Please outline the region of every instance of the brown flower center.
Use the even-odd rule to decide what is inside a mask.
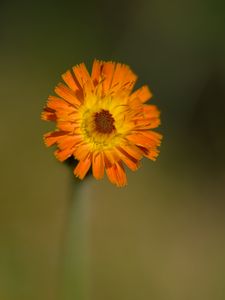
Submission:
[[[115,130],[114,121],[115,123],[115,121],[111,113],[107,110],[104,110],[104,109],[99,112],[96,113],[94,117],[95,124],[96,126],[96,130],[100,133],[109,134]]]

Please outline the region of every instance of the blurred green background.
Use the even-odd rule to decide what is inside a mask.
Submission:
[[[0,300],[68,300],[72,299],[87,300],[225,300],[225,58],[225,3],[221,0],[132,0],[121,1],[117,0],[55,1],[1,0],[0,5],[0,46],[1,86],[0,133],[1,139],[0,156],[1,164],[0,183]],[[153,102],[162,110],[162,125],[160,129],[164,136],[160,157],[155,164],[145,159],[137,173],[128,172],[129,185],[123,189],[118,189],[105,180],[97,182],[89,178],[81,184],[74,180],[71,170],[65,165],[56,162],[51,149],[47,150],[42,141],[42,135],[55,125],[40,121],[40,114],[46,99],[60,79],[60,75],[77,63],[84,62],[90,67],[94,58],[119,61],[129,64],[139,76],[138,86],[148,83],[154,94]]]

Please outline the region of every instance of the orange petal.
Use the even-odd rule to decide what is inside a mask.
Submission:
[[[62,73],[62,77],[65,82],[68,86],[68,87],[74,91],[76,91],[80,89],[79,85],[76,82],[76,80],[71,72],[72,71],[67,70],[69,71],[66,71],[63,75]]]
[[[103,61],[98,61],[100,60],[95,59],[93,63],[91,75],[91,78],[93,82],[94,86],[98,85],[98,84],[100,80],[100,78],[103,66]]]
[[[112,166],[113,165],[118,161],[120,160],[120,158],[118,154],[114,149],[109,149],[111,150],[107,149],[109,150],[104,150],[104,156],[105,164],[108,165]]]
[[[76,107],[80,106],[81,103],[77,97],[75,92],[63,84],[61,83],[59,83],[55,88],[55,93],[64,99],[69,103],[75,106]]]
[[[121,147],[123,150],[124,151],[130,155],[128,156],[130,156],[137,160],[140,160],[142,157],[143,156],[142,153],[138,147],[134,145],[121,145]]]
[[[103,65],[102,71],[102,75],[104,80],[103,81],[103,90],[105,94],[107,94],[107,90],[108,92],[111,86],[114,73],[115,65],[115,63],[111,62],[104,62]]]
[[[79,162],[74,170],[74,174],[75,176],[81,178],[79,179],[83,179],[87,173],[91,165],[91,159],[92,158],[88,157],[84,160],[79,161]]]
[[[145,154],[146,157],[154,161],[155,161],[159,154],[159,150],[157,149],[149,149],[147,154]]]
[[[79,146],[75,148],[74,153],[74,157],[78,160],[85,160],[89,154],[90,153],[90,149],[87,144],[81,144],[83,143],[79,144]],[[80,141],[83,142],[83,140]]]
[[[73,122],[69,121],[63,121],[59,120],[58,122],[57,120],[57,127],[61,130],[71,132],[73,132],[76,126],[77,125]]]
[[[144,113],[145,118],[156,118],[160,116],[160,112],[157,107],[156,105],[143,105]]]
[[[115,67],[115,72],[114,70],[113,78],[111,86],[111,90],[112,89],[114,94],[116,94],[118,92],[126,92],[131,91],[137,79],[137,77],[131,70],[128,66],[123,64],[117,63]]]
[[[96,153],[95,152],[92,158],[92,168],[93,176],[97,179],[101,179],[104,175],[104,163],[103,154],[100,152]]]
[[[112,81],[112,87],[115,88],[120,86],[124,81],[125,76],[128,71],[128,67],[125,65],[118,63],[117,63],[115,67],[114,75]]]
[[[74,110],[74,112],[68,113],[68,111],[66,110],[58,110],[60,111],[56,111],[56,115],[59,121],[62,121],[67,120],[65,121],[76,123],[76,124],[80,122],[80,116],[79,112],[78,112]]]
[[[108,62],[101,61],[95,60],[93,64],[91,77],[94,85],[94,86],[98,88],[96,90],[98,95],[102,96],[106,96],[109,93],[115,92],[114,88],[111,90],[112,81],[113,81],[115,67],[116,65],[115,63],[110,61]],[[116,84],[116,91],[119,87],[120,86]]]
[[[47,108],[48,107],[44,108],[44,110],[41,114],[41,119],[47,121],[56,121],[57,117],[54,111],[49,109]]]
[[[145,105],[143,108],[143,113],[139,114],[136,118],[132,119],[134,120],[135,128],[137,130],[144,130],[156,128],[160,125],[160,120],[159,115],[160,113],[157,108],[153,105]]]
[[[53,131],[55,132],[50,132],[45,134],[44,137],[45,144],[49,147],[60,141],[61,139],[65,138],[65,137],[68,133],[64,131]]]
[[[137,170],[137,169],[139,165],[139,161],[134,158],[130,155],[124,150],[123,151],[122,147],[117,147],[117,149],[116,149],[118,152],[120,157],[123,161],[128,167],[129,168],[133,171]]]
[[[133,134],[128,136],[127,135],[127,139],[137,145],[145,146],[147,147],[151,146],[149,144],[149,139],[148,139],[140,134]]]
[[[84,63],[83,63],[74,67],[73,66],[73,71],[80,85],[85,91],[88,95],[89,94],[93,91],[93,84],[91,78],[87,69]]]
[[[162,137],[161,135],[152,131],[141,131],[127,136],[127,139],[137,145],[143,146],[147,148],[159,146],[160,145],[160,141]]]
[[[74,148],[67,148],[63,150],[57,149],[54,153],[57,159],[62,162],[69,158],[73,153],[74,149]]]
[[[116,173],[118,186],[122,186],[121,187],[126,185],[127,183],[127,179],[126,174],[124,168],[122,164],[122,162],[118,162],[118,164],[117,162],[114,168],[116,168]]]
[[[153,118],[149,120],[139,120],[135,122],[136,124],[135,129],[138,130],[144,130],[157,128],[160,124],[160,119],[158,118]]]
[[[73,112],[76,109],[72,105],[61,98],[53,96],[50,95],[48,98],[47,107],[48,107],[56,111],[65,111],[69,113]]]
[[[81,142],[81,137],[78,135],[67,135],[63,137],[58,141],[58,147],[62,150],[69,148],[71,148],[77,145]]]
[[[113,184],[115,184],[120,187],[125,186],[127,183],[127,179],[125,171],[121,162],[119,162],[110,167],[106,168],[106,172],[109,179]]]
[[[141,131],[141,134],[148,139],[151,140],[152,145],[157,146],[159,146],[161,143],[162,138],[162,134],[159,133],[154,131],[148,130],[150,131]]]
[[[158,109],[155,105],[142,105],[142,111],[134,118],[133,119],[135,126],[136,129],[141,130],[152,129],[158,127],[160,124],[160,120],[159,115],[160,117],[160,112]]]
[[[117,185],[117,180],[115,172],[113,166],[108,167],[106,169],[106,173],[110,182]]]
[[[132,100],[136,98],[137,98],[142,102],[144,103],[145,102],[152,98],[152,94],[148,87],[148,86],[144,85],[146,86],[143,86],[137,90],[130,96],[130,100]]]

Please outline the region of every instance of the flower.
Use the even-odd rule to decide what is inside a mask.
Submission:
[[[74,170],[75,176],[83,179],[91,166],[93,175],[97,179],[101,179],[104,175],[105,170],[110,181],[118,186],[122,186],[126,185],[127,181],[124,164],[129,168],[134,171],[139,167],[139,163],[142,157],[146,157],[154,161],[159,153],[158,147],[160,143],[162,135],[152,130],[160,125],[159,111],[155,105],[149,105],[145,102],[153,96],[148,87],[144,86],[132,92],[137,77],[127,65],[108,61],[104,61],[94,60],[91,76],[88,72],[84,63],[77,65],[63,74],[62,77],[65,83],[59,83],[55,88],[55,92],[58,96],[49,96],[47,103],[42,114],[42,119],[56,122],[57,129],[44,135],[44,141],[47,146],[57,145],[57,149],[54,154],[59,161],[63,161],[72,156],[79,161]]]

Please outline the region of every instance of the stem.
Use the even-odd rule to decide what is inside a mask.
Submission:
[[[78,189],[79,187],[79,183],[78,181],[74,181],[70,183],[70,185],[68,195],[68,196],[65,202],[64,208],[64,212],[62,218],[62,223],[60,235],[59,240],[59,246],[58,267],[58,275],[56,288],[56,292],[55,299],[62,300],[64,295],[64,288],[65,282],[64,284],[65,276],[65,265],[67,253],[67,249],[69,238],[72,213],[73,205],[73,200],[74,189],[73,185],[76,185]]]
[[[82,300],[90,299],[88,296],[89,292],[87,276],[88,274],[88,259],[89,255],[88,251],[89,231],[89,215],[88,211],[89,207],[88,187],[87,178],[84,183],[73,178],[72,186],[68,203],[67,204],[64,215],[63,226],[61,234],[60,246],[59,263],[59,294],[56,299],[63,300],[77,299]]]

